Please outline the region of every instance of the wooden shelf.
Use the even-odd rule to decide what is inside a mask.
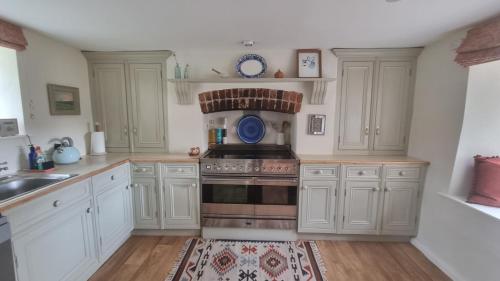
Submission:
[[[191,88],[191,84],[202,83],[222,84],[223,83],[229,84],[230,83],[238,84],[253,83],[302,83],[304,82],[313,83],[313,90],[310,97],[310,104],[324,104],[328,83],[337,80],[334,78],[234,78],[228,77],[230,78],[217,78],[195,79],[168,79],[168,81],[174,83],[176,86],[176,91],[178,98],[178,104],[192,104],[194,100]]]

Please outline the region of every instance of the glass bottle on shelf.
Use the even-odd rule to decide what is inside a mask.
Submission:
[[[180,63],[176,63],[176,65],[174,71],[175,74],[174,75],[175,79],[182,79],[181,72],[181,68],[179,64]]]
[[[184,79],[189,79],[190,77],[190,69],[189,64],[186,64],[184,71]]]

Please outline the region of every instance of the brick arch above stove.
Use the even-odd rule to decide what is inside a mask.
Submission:
[[[201,109],[204,114],[215,112],[235,110],[254,110],[271,111],[292,114],[300,112],[302,102],[303,98],[303,94],[298,92],[263,88],[233,88],[231,89],[225,89],[203,92],[198,95]]]

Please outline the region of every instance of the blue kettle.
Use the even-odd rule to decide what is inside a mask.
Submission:
[[[56,144],[54,147],[54,151],[52,155],[52,160],[57,164],[70,164],[78,162],[81,158],[81,154],[77,148],[73,146],[73,140],[69,137],[63,137],[60,144]]]

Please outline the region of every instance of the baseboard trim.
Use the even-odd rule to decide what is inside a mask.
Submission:
[[[132,235],[141,236],[194,236],[198,237],[201,236],[201,230],[196,229],[178,230],[166,230],[144,229],[135,229],[132,231]]]
[[[377,235],[365,235],[343,234],[324,234],[302,233],[298,233],[298,239],[303,240],[326,240],[349,241],[355,241],[378,242],[409,242],[412,237],[406,236],[399,236]]]
[[[421,252],[433,263],[450,278],[455,281],[468,281],[459,274],[449,265],[449,264],[438,257],[437,256],[433,251],[416,238],[410,239],[410,243]]]

